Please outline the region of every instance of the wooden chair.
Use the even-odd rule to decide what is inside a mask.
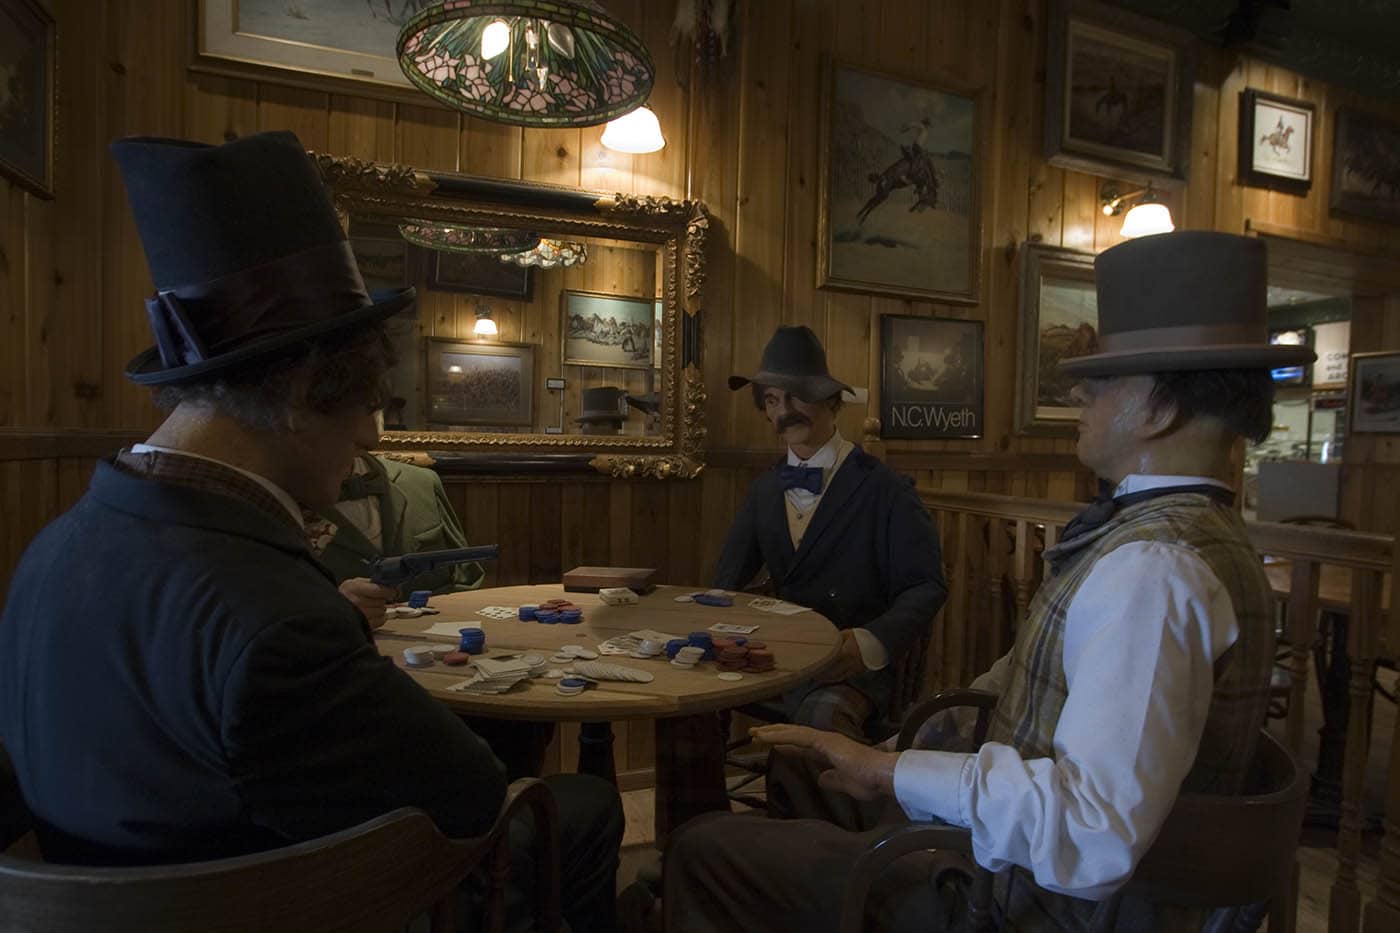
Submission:
[[[1180,794],[1155,842],[1139,863],[1130,881],[1097,907],[1090,928],[1096,933],[1112,931],[1123,897],[1131,896],[1178,907],[1209,909],[1260,905],[1287,890],[1294,876],[1295,857],[1308,785],[1288,751],[1266,731],[1261,732],[1247,793],[1235,796]],[[973,879],[969,902],[969,928],[977,933],[993,929],[992,873],[972,863],[970,831],[956,827],[913,823],[895,828],[880,838],[860,857],[849,876],[840,922],[841,933],[858,933],[862,930],[866,896],[877,877],[895,859],[917,851],[935,849],[941,862],[933,871],[957,870]],[[898,748],[907,749],[928,716],[956,707],[973,706],[979,709],[975,741],[981,745],[996,697],[981,691],[952,690],[937,695],[914,709],[899,737]]]
[[[486,866],[487,901],[485,930],[504,930],[504,889],[509,867],[508,826],[513,817],[528,809],[533,814],[536,838],[538,928],[551,933],[560,929],[558,816],[552,796],[542,781],[527,779],[514,782],[491,830],[483,836],[461,840],[446,839],[423,810],[405,807],[329,836],[266,852],[214,861],[153,867],[109,868],[57,865],[0,854],[0,913],[7,933],[182,933],[194,929],[207,933],[316,933],[320,931],[383,933],[402,931],[415,917],[430,912],[432,933],[453,932],[458,885],[476,868]],[[0,746],[0,813],[10,817],[0,828],[0,853],[29,830],[12,767]]]

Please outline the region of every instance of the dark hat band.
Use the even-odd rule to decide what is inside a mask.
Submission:
[[[341,239],[205,282],[160,291],[145,304],[163,366],[169,368],[194,364],[234,349],[364,308],[372,303],[363,283],[349,241]]]
[[[1260,344],[1266,343],[1266,336],[1256,324],[1211,324],[1138,329],[1101,335],[1098,340],[1098,353],[1117,353],[1173,347],[1193,346],[1203,348],[1214,346]]]

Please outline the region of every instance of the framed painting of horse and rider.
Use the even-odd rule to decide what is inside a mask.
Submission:
[[[980,224],[978,198],[982,143],[981,116],[976,92],[952,84],[907,80],[827,59],[824,63],[824,94],[820,143],[820,198],[817,269],[817,287],[970,304],[978,301]]]
[[[1089,0],[1051,0],[1048,21],[1044,153],[1052,165],[1116,179],[1170,188],[1185,184],[1188,169],[1195,55],[1193,37],[1185,31]]]
[[[1242,183],[1252,186],[1270,188],[1301,196],[1311,188],[1311,173],[1315,106],[1309,102],[1291,99],[1253,89],[1241,91],[1238,175]]]

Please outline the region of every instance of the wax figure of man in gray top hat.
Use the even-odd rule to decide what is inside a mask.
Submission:
[[[846,872],[873,838],[877,819],[939,820],[970,829],[977,863],[997,872],[995,928],[1023,931],[1084,931],[1095,904],[1128,879],[1181,792],[1240,793],[1265,715],[1274,644],[1271,589],[1233,503],[1231,451],[1236,439],[1263,440],[1271,427],[1272,368],[1312,361],[1308,349],[1268,345],[1265,247],[1259,240],[1218,233],[1184,232],[1133,240],[1104,252],[1095,263],[1101,336],[1097,353],[1065,361],[1063,369],[1082,378],[1078,457],[1115,490],[1081,512],[1045,556],[1052,568],[1019,626],[1013,650],[973,685],[1000,694],[984,746],[951,750],[946,722],[931,721],[914,749],[900,753],[801,726],[773,725],[754,730],[764,740],[802,753],[777,752],[768,785],[776,816],[822,817],[767,824],[760,833],[742,816],[697,822],[674,835],[667,857],[666,909],[671,931],[834,929]],[[960,896],[934,879],[930,860],[918,855],[903,859],[872,895],[868,929],[953,930]],[[1115,929],[1200,930],[1204,916],[1182,916],[1165,905],[1127,901]]]
[[[401,806],[421,806],[448,836],[479,835],[493,824],[506,791],[504,770],[488,745],[377,651],[365,620],[310,551],[303,510],[331,507],[357,455],[373,446],[393,352],[382,321],[414,301],[412,289],[369,295],[316,170],[294,134],[277,131],[214,146],[178,140],[128,139],[112,144],[157,290],[146,306],[156,345],[129,363],[127,377],[154,388],[168,415],[147,441],[98,464],[90,488],[74,507],[38,534],[17,567],[0,624],[0,731],[48,861],[98,865],[147,865],[220,858],[265,850],[348,828]],[[574,929],[609,929],[622,821],[616,790],[597,780],[552,783],[562,817],[565,912]],[[525,867],[511,875],[512,925],[528,925],[533,871]],[[519,859],[527,860],[528,828],[521,826]]]
[[[946,595],[937,533],[910,482],[841,436],[835,425],[842,394],[851,390],[829,374],[824,348],[807,327],[780,327],[765,348],[757,374],[730,377],[731,390],[750,386],[755,404],[789,448],[772,469],[755,480],[729,532],[715,573],[715,587],[734,590],[748,586],[763,567],[775,596],[817,610],[843,631],[838,661],[812,681],[790,692],[775,709],[754,712],[863,737],[871,715],[886,710],[893,689],[890,662],[910,649],[929,628]]]

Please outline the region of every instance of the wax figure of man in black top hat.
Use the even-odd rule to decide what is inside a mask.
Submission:
[[[819,817],[767,824],[760,833],[740,816],[695,822],[674,836],[667,856],[666,907],[671,933],[748,929],[817,931],[834,929],[845,878],[883,821],[936,819],[969,829],[976,862],[996,872],[994,927],[1029,932],[1086,930],[1095,906],[1129,878],[1182,792],[1228,795],[1242,792],[1265,717],[1274,646],[1271,589],[1233,503],[1231,453],[1237,439],[1264,440],[1272,422],[1272,368],[1311,362],[1311,350],[1267,344],[1265,247],[1256,239],[1195,231],[1142,238],[1107,250],[1095,262],[1100,334],[1098,352],[1062,362],[1064,371],[1081,377],[1078,457],[1115,491],[1082,511],[1045,555],[1051,569],[1019,626],[1012,651],[972,685],[999,694],[985,745],[956,747],[956,722],[930,720],[911,751],[869,747],[830,732],[789,725],[761,726],[754,734],[778,746],[768,783],[773,815]],[[868,929],[941,931],[960,927],[960,893],[938,883],[935,860],[918,854],[899,861],[869,899]],[[1150,901],[1124,897],[1115,930],[1201,930],[1205,916]]]
[[[489,746],[377,651],[364,619],[309,550],[302,510],[331,507],[357,455],[374,445],[392,351],[382,321],[414,301],[412,289],[368,295],[321,181],[295,135],[263,133],[215,147],[177,140],[127,139],[113,144],[157,291],[146,306],[157,345],[129,363],[127,377],[154,388],[169,414],[147,441],[98,464],[88,493],[35,539],[18,565],[0,625],[0,732],[49,861],[100,865],[142,865],[210,859],[264,850],[333,832],[402,806],[423,807],[448,836],[478,835],[494,822],[505,792],[504,772]],[[615,790],[595,780],[554,782],[563,822],[565,910],[575,930],[609,928],[622,820]],[[512,872],[513,925],[530,922],[532,870]]]
[[[809,327],[780,327],[764,350],[759,371],[751,377],[730,377],[731,390],[750,385],[755,405],[789,448],[783,458],[753,483],[726,540],[715,575],[716,588],[743,589],[765,567],[775,596],[819,611],[842,630],[841,654],[830,668],[784,697],[777,711],[786,719],[862,737],[868,719],[887,708],[892,688],[890,661],[904,654],[929,627],[946,596],[937,531],[910,483],[840,435],[835,418],[848,387],[830,376],[823,347]]]

